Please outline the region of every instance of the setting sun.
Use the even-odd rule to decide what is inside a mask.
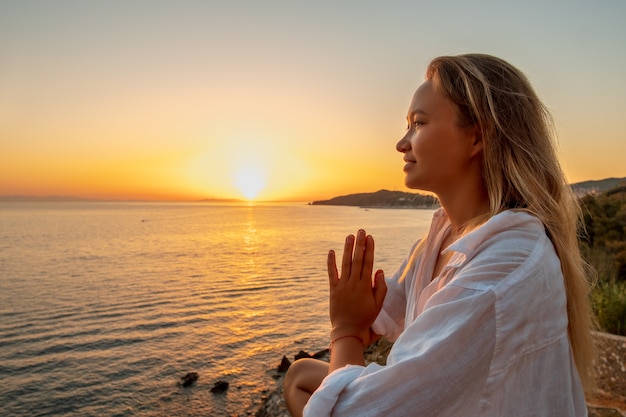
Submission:
[[[499,15],[486,15],[470,40],[457,20],[426,22],[417,29],[409,14],[396,6],[376,2],[359,8],[357,19],[348,2],[332,2],[320,8],[305,2],[286,2],[284,8],[253,2],[256,7],[242,8],[233,2],[155,2],[136,0],[145,6],[126,6],[104,2],[41,1],[0,3],[0,197],[66,196],[91,199],[193,201],[243,200],[307,202],[380,189],[405,190],[402,156],[394,147],[402,135],[407,107],[432,57],[450,53],[481,52],[500,56],[529,74],[553,114],[559,138],[559,154],[569,182],[624,176],[623,139],[626,135],[620,98],[626,95],[626,55],[622,52],[626,29],[619,17],[626,14],[626,2],[613,2],[612,7],[596,8],[592,2],[571,11],[567,19],[548,18],[524,8],[498,9]],[[593,33],[593,59],[580,60],[579,46],[590,42],[587,33]],[[412,46],[435,31],[446,33],[424,47],[406,49],[406,39]],[[429,2],[429,15],[443,15],[448,11],[438,2]],[[583,83],[598,71],[596,62],[604,62],[605,76]],[[510,30],[505,42],[493,38],[493,33]],[[533,44],[526,35],[529,20],[533,22]],[[561,15],[561,8],[552,5],[544,11]],[[580,102],[594,103],[592,115],[586,106]],[[467,3],[465,15],[477,7]]]
[[[265,187],[266,183],[265,175],[258,169],[254,168],[244,168],[234,172],[234,184],[244,197],[249,200],[254,200]]]

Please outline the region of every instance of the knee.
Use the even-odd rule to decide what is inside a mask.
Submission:
[[[301,359],[294,362],[289,368],[286,374],[283,384],[283,393],[287,408],[292,416],[298,417],[302,415],[303,410],[312,394],[319,386],[327,372],[328,364],[312,359]]]
[[[285,393],[290,391],[296,387],[301,387],[303,379],[305,379],[307,374],[309,374],[309,369],[313,366],[311,362],[314,362],[315,360],[306,358],[304,359],[300,359],[296,361],[288,368],[283,384]]]
[[[295,361],[289,368],[285,377],[284,384],[284,389],[286,393],[294,390],[301,390],[312,394],[319,386],[328,373],[328,363],[321,361],[307,358]]]

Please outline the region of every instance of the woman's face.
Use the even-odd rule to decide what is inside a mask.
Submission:
[[[432,80],[427,80],[416,91],[411,102],[407,117],[408,129],[405,135],[396,145],[396,149],[404,155],[405,185],[410,188],[431,191],[438,195],[444,194],[460,184],[466,175],[470,174],[473,159],[480,150],[481,144],[476,139],[476,131],[474,127],[459,127],[457,120],[455,105],[436,91]]]

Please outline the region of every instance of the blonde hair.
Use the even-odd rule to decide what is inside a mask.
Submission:
[[[590,390],[593,385],[591,375],[594,346],[590,331],[594,323],[589,302],[590,272],[580,253],[577,233],[582,223],[580,206],[566,179],[558,162],[553,139],[555,135],[551,116],[535,92],[524,74],[502,59],[482,54],[468,54],[456,56],[441,56],[430,62],[425,78],[432,80],[440,93],[456,105],[458,122],[462,126],[476,126],[483,142],[483,175],[489,199],[489,214],[474,222],[474,226],[503,211],[511,209],[528,212],[541,220],[561,262],[567,300],[568,332],[575,362],[584,385]],[[418,244],[409,264],[415,261],[423,248]]]

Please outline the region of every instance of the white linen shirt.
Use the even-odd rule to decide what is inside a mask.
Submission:
[[[388,290],[382,310],[373,326],[374,331],[395,342],[384,367],[374,363],[367,366],[348,365],[329,374],[304,408],[304,417],[340,416],[383,417],[430,416],[547,416],[553,417],[587,416],[587,410],[580,380],[573,360],[567,332],[566,296],[560,262],[541,222],[534,216],[522,212],[504,211],[460,238],[443,251],[454,251],[451,260],[431,282],[437,253],[450,226],[446,213],[441,209],[435,212],[423,251],[403,281],[399,279],[408,261],[404,262],[397,273],[387,280]]]

